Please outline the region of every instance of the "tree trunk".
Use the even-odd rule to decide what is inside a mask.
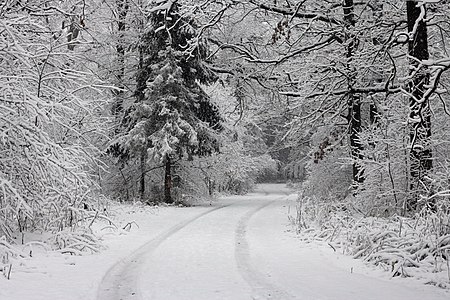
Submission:
[[[143,201],[145,200],[145,181],[146,169],[147,151],[146,147],[142,150],[140,160],[140,185],[139,190],[140,200]]]
[[[209,196],[212,196],[214,192],[214,190],[215,182],[211,179],[208,177],[207,176],[206,181],[208,185],[208,192]]]
[[[356,160],[360,160],[363,158],[362,151],[362,145],[359,139],[359,135],[361,132],[361,103],[359,95],[351,94],[349,97],[348,103],[350,120],[350,139],[351,153],[352,159]],[[358,162],[355,161],[353,164],[353,181],[361,184],[364,180],[364,171],[361,167]]]
[[[356,23],[354,17],[354,5],[353,0],[345,0],[343,8],[345,28],[346,32],[347,50],[346,56],[347,60],[348,84],[348,98],[347,98],[350,140],[351,154],[352,159],[356,162],[353,163],[353,181],[360,183],[364,181],[363,171],[360,166],[360,165],[355,161],[362,158],[362,145],[359,140],[359,134],[361,131],[361,96],[352,92],[353,88],[356,83],[356,69],[352,66],[352,62],[356,46],[355,41],[356,38],[353,32],[352,32]]]
[[[383,2],[380,0],[374,0],[372,9],[373,11],[373,26],[380,26],[379,22],[382,20],[383,14]],[[374,99],[369,107],[369,121],[371,125],[377,123],[379,117],[378,112],[377,106]],[[382,83],[385,79],[384,73],[381,69],[379,73],[373,74],[373,81],[378,84]],[[377,36],[372,39],[372,41],[375,46],[379,46],[382,42],[379,36]]]
[[[121,118],[120,114],[123,110],[123,102],[124,92],[123,90],[125,86],[124,82],[125,74],[125,45],[124,36],[126,28],[126,18],[128,11],[129,6],[128,4],[128,0],[116,0],[117,16],[118,19],[117,22],[118,37],[116,46],[117,58],[117,68],[116,72],[117,82],[117,87],[121,89],[114,92],[116,100],[113,104],[112,109],[112,114],[117,118]]]
[[[410,151],[410,189],[411,195],[408,205],[410,210],[416,210],[420,195],[425,195],[429,194],[430,184],[426,179],[427,174],[432,170],[432,151],[429,143],[431,135],[431,116],[429,104],[429,99],[424,99],[424,92],[429,81],[429,71],[423,69],[419,73],[415,75],[409,87],[409,91],[412,96],[409,100],[409,125],[411,146]],[[418,7],[416,1],[407,1],[407,15],[408,31],[410,34],[410,39],[408,45],[408,51],[410,56],[416,58],[409,61],[413,68],[418,66],[420,61],[429,59],[428,45],[427,40],[427,24],[423,21],[425,18],[425,5]]]
[[[173,203],[172,192],[172,183],[171,164],[171,160],[169,155],[166,155],[165,162],[165,167],[164,186],[164,201],[169,204]]]
[[[144,93],[146,85],[146,79],[144,75],[145,74],[144,65],[144,52],[143,45],[138,46],[138,52],[139,58],[137,74],[136,86],[136,90],[135,95],[137,102],[142,102],[145,98],[145,93]],[[145,183],[146,165],[148,145],[147,141],[143,146],[141,154],[140,163],[140,170],[141,174],[140,183],[140,195],[142,201],[145,195]],[[118,0],[118,5],[121,3],[127,3],[128,0]],[[125,7],[128,9],[128,6]],[[122,24],[125,26],[125,23]],[[122,106],[119,107],[122,109]],[[119,16],[119,20],[121,19]],[[125,21],[125,19],[122,20]],[[120,27],[120,21],[119,24]],[[122,53],[125,54],[125,52]]]

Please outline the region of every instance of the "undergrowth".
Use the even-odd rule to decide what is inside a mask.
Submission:
[[[16,264],[23,264],[26,258],[31,257],[35,257],[37,252],[58,252],[65,255],[80,255],[96,253],[104,249],[102,242],[102,236],[109,234],[123,234],[138,226],[135,221],[129,219],[138,210],[155,210],[144,203],[138,203],[127,205],[117,205],[104,199],[95,205],[79,208],[71,208],[72,221],[71,226],[59,227],[58,222],[62,221],[57,218],[48,221],[47,225],[51,223],[54,230],[49,230],[49,225],[41,228],[36,228],[32,231],[25,231],[19,232],[7,231],[11,234],[0,236],[0,271],[6,279],[10,279],[11,271]]]
[[[359,211],[355,210],[350,202],[341,203],[321,202],[317,199],[300,196],[297,202],[297,217],[293,219],[300,237],[303,241],[320,241],[325,242],[335,250],[379,267],[390,273],[391,277],[411,277],[419,279],[426,283],[445,288],[450,288],[450,213],[423,211],[411,217],[404,217],[396,215],[383,217],[365,216]]]

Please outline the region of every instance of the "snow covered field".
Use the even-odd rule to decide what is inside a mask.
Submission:
[[[137,206],[114,207],[115,223],[124,225],[134,220],[139,228],[134,223],[128,234],[108,234],[103,231],[104,243],[107,249],[98,254],[81,256],[62,255],[58,253],[34,250],[33,256],[13,265],[11,280],[0,277],[0,299],[17,300],[71,300],[160,299],[164,300],[179,299],[207,300],[212,299],[320,299],[341,300],[360,299],[402,299],[415,300],[450,299],[450,292],[409,279],[394,278],[359,261],[334,253],[330,247],[315,243],[306,244],[298,240],[289,225],[288,211],[294,209],[296,196],[281,185],[261,185],[256,192],[243,196],[225,197],[210,205],[185,208],[173,207],[154,208]]]

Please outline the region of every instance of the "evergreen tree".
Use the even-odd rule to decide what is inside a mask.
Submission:
[[[149,9],[148,22],[139,45],[140,60],[135,97],[135,103],[126,111],[123,122],[124,132],[111,149],[113,153],[125,159],[135,156],[140,158],[141,172],[140,195],[143,199],[145,192],[145,177],[147,161],[151,159],[163,163],[165,170],[164,188],[165,202],[170,203],[174,201],[171,190],[172,184],[172,162],[176,159],[207,155],[218,149],[218,142],[216,133],[221,129],[221,118],[215,105],[211,103],[209,98],[199,85],[211,82],[215,79],[214,73],[210,72],[204,62],[207,53],[206,45],[198,38],[193,21],[181,15],[179,11],[180,7],[176,1],[158,2]]]

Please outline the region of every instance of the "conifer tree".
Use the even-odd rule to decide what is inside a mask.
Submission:
[[[112,148],[114,153],[128,159],[133,156],[139,157],[141,170],[140,196],[144,199],[145,191],[145,176],[147,163],[151,160],[163,163],[165,172],[164,181],[164,200],[168,203],[174,202],[171,191],[172,183],[172,165],[174,160],[185,158],[189,159],[195,156],[207,155],[218,149],[217,133],[221,128],[221,118],[215,105],[211,103],[209,98],[199,85],[212,82],[215,78],[214,74],[210,72],[204,62],[207,52],[205,44],[198,38],[193,20],[184,17],[179,13],[180,7],[176,1],[159,1],[150,3],[148,22],[139,44],[140,59],[135,96],[135,102],[126,112],[123,122],[124,132]]]

